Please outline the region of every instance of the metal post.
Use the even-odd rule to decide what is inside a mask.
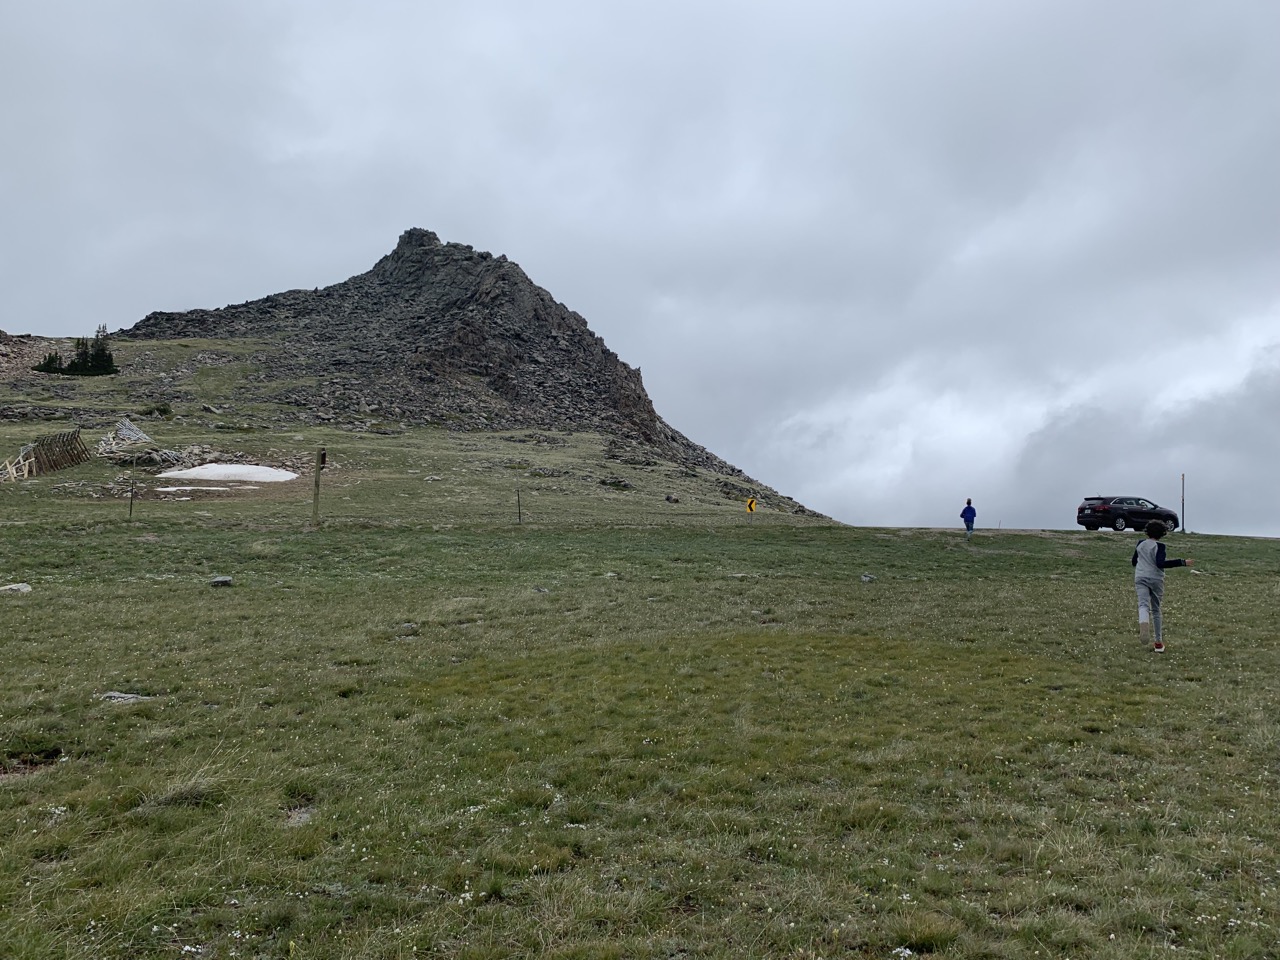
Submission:
[[[1181,495],[1181,510],[1182,532],[1186,532],[1186,525],[1185,521],[1186,517],[1185,498],[1185,472],[1181,474],[1181,484],[1182,488]]]
[[[129,516],[129,520],[132,518],[135,496],[135,481],[131,478],[130,483]]]
[[[517,497],[517,514],[518,524],[522,525],[522,517],[521,498],[519,485],[516,489]]]

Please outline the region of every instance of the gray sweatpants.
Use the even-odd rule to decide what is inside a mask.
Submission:
[[[1162,642],[1162,616],[1161,612],[1164,583],[1163,579],[1145,577],[1134,580],[1138,601],[1138,623],[1152,622],[1152,639],[1156,642]]]

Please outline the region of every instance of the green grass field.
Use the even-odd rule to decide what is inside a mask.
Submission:
[[[329,448],[318,529],[311,529],[311,477],[281,487],[160,499],[148,477],[131,521],[119,481],[130,473],[97,462],[25,483],[0,483],[0,583],[28,582],[30,594],[0,594],[0,958],[827,958],[1272,957],[1280,955],[1280,840],[1277,815],[1280,556],[1273,542],[1189,535],[1170,538],[1171,554],[1196,557],[1199,570],[1169,573],[1164,657],[1139,646],[1129,561],[1134,534],[978,532],[854,529],[765,509],[755,515],[669,464],[643,467],[600,461],[600,438],[566,436],[551,444],[413,430],[394,436],[256,431],[208,440],[193,424],[158,427],[264,457]],[[6,423],[0,441],[13,447],[29,428]],[[150,697],[122,704],[101,698],[110,691]],[[628,478],[631,490],[600,484],[608,474]]]

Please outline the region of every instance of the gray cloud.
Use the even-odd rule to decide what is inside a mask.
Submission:
[[[670,2],[637,6],[512,0],[473,8],[386,2],[365,4],[9,5],[0,37],[0,104],[12,146],[0,158],[5,227],[0,233],[0,328],[61,335],[129,325],[151,310],[221,305],[291,287],[324,285],[368,268],[412,224],[513,258],[643,372],[658,409],[677,427],[767,482],[845,520],[863,523],[950,523],[966,495],[1010,525],[1071,525],[1077,498],[1111,482],[1159,500],[1179,472],[1260,491],[1276,465],[1270,422],[1253,415],[1276,401],[1270,349],[1280,342],[1280,195],[1272,186],[1280,156],[1280,62],[1271,54],[1280,12],[1271,2],[1072,4],[985,0],[967,4]],[[1280,533],[1280,514],[1206,505],[1201,528]],[[1126,423],[1127,441],[1095,430],[1099,417]]]

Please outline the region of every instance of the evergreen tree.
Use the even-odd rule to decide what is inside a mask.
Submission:
[[[64,373],[72,375],[91,375],[90,360],[90,341],[86,338],[76,338],[73,358],[67,363]]]
[[[108,347],[108,333],[105,325],[100,325],[97,329],[89,350],[89,367],[91,372],[96,375],[103,375],[116,373],[119,369],[115,366],[113,355]]]
[[[55,350],[46,355],[44,359],[37,365],[33,369],[40,372],[60,374],[64,372],[64,368],[62,360],[59,353]]]
[[[57,351],[51,353],[38,365],[34,369],[43,372],[82,376],[92,376],[113,374],[118,372],[113,355],[108,346],[108,335],[105,325],[100,325],[92,339],[78,337],[75,342],[73,358],[64,365]]]

